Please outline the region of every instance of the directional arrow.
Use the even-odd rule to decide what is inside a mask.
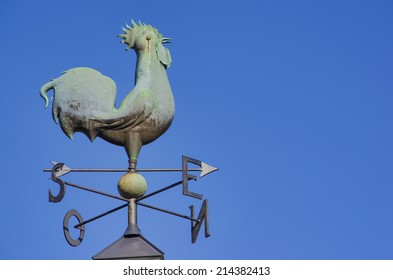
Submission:
[[[65,165],[60,169],[56,170],[56,177],[60,177],[67,174],[71,172],[128,172],[130,169],[91,169],[71,168]],[[188,168],[187,171],[196,172],[200,171],[200,178],[201,178],[215,171],[220,170],[217,168],[209,165],[201,161],[201,168]],[[180,168],[142,168],[135,171],[138,172],[181,172],[184,170]],[[53,169],[43,169],[44,172],[51,172]],[[52,160],[51,162],[54,166],[58,163]]]
[[[215,171],[219,170],[218,168],[211,166],[203,162],[201,162],[201,171],[200,178],[201,178]]]
[[[58,177],[60,177],[70,172],[71,172],[71,168],[67,166],[64,164],[62,167],[56,170],[55,170],[57,178]],[[55,165],[59,163],[53,161],[49,161],[55,166]],[[44,172],[48,172],[46,170],[48,169],[44,169]],[[52,171],[51,169],[50,171]]]

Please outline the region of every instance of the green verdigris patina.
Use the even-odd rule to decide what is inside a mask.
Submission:
[[[166,68],[170,67],[171,59],[170,52],[163,44],[168,43],[169,39],[162,36],[156,28],[141,23],[137,24],[132,20],[132,27],[123,28],[124,34],[118,35],[127,46],[127,50],[134,49],[137,55],[137,61],[135,77],[135,86],[122,102],[119,108],[115,108],[116,96],[116,85],[113,80],[93,69],[84,67],[74,68],[64,72],[62,76],[49,82],[42,86],[40,93],[45,100],[45,108],[50,104],[46,93],[50,90],[54,90],[54,99],[52,107],[53,120],[60,125],[65,134],[72,139],[74,131],[86,134],[92,142],[97,136],[115,145],[124,146],[129,158],[131,170],[135,170],[141,146],[149,143],[161,136],[170,126],[174,116],[175,109],[173,96],[166,72]]]

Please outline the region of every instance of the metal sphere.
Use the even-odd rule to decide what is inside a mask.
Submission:
[[[124,198],[129,199],[134,198],[138,198],[142,197],[145,193],[147,189],[147,185],[146,181],[144,177],[138,173],[134,172],[128,172],[121,177],[118,183],[118,190],[120,195]]]

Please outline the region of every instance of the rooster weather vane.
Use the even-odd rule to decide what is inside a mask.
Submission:
[[[66,71],[59,78],[53,79],[41,87],[40,94],[45,101],[45,108],[49,105],[47,92],[53,90],[52,117],[68,137],[72,140],[74,132],[82,132],[92,141],[99,137],[112,144],[124,147],[128,157],[128,169],[73,169],[62,163],[52,162],[53,168],[43,170],[51,173],[51,179],[60,186],[59,193],[55,196],[49,189],[49,201],[55,203],[60,202],[64,196],[68,186],[99,194],[126,202],[122,205],[90,219],[83,221],[82,217],[74,208],[64,216],[63,227],[66,240],[72,246],[77,246],[83,241],[86,224],[128,206],[128,226],[122,237],[93,257],[93,259],[118,259],[133,258],[138,259],[163,258],[163,253],[142,236],[136,222],[138,205],[170,214],[190,220],[192,242],[195,242],[203,222],[205,226],[205,237],[210,236],[208,225],[208,202],[206,198],[203,202],[198,217],[195,217],[194,206],[190,206],[191,215],[187,216],[146,204],[140,201],[182,184],[183,194],[201,200],[203,195],[189,191],[188,182],[197,178],[189,172],[199,171],[202,177],[218,169],[193,158],[182,156],[182,169],[170,168],[141,169],[136,167],[142,146],[154,141],[167,131],[173,120],[175,109],[174,100],[166,72],[171,63],[171,54],[164,45],[171,40],[162,36],[155,27],[141,23],[135,23],[132,19],[132,26],[125,25],[123,34],[118,35],[127,46],[126,50],[134,49],[137,56],[134,87],[124,99],[118,108],[115,107],[116,99],[116,84],[112,79],[91,68],[83,67],[74,68]],[[70,172],[126,172],[120,179],[117,186],[120,197],[61,180],[60,177]],[[147,186],[146,179],[139,173],[148,172],[174,172],[182,172],[182,178],[177,182],[146,195]],[[79,231],[79,238],[74,240],[69,231],[69,219],[74,216],[79,222],[73,227]],[[188,168],[189,163],[199,166],[198,168]]]

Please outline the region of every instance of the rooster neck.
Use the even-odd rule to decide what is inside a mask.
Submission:
[[[161,74],[167,76],[163,67],[157,58],[156,51],[153,49],[147,49],[137,52],[137,60],[135,74],[135,86],[150,87],[155,79],[160,79]]]
[[[139,94],[147,90],[152,92],[156,99],[162,101],[156,105],[161,107],[170,106],[173,102],[173,98],[168,79],[165,68],[158,58],[154,48],[149,50],[151,51],[143,50],[137,52],[137,60],[135,74],[135,82],[134,87],[124,99],[120,105],[119,109],[120,115],[128,115],[130,108],[133,108],[135,101]]]

